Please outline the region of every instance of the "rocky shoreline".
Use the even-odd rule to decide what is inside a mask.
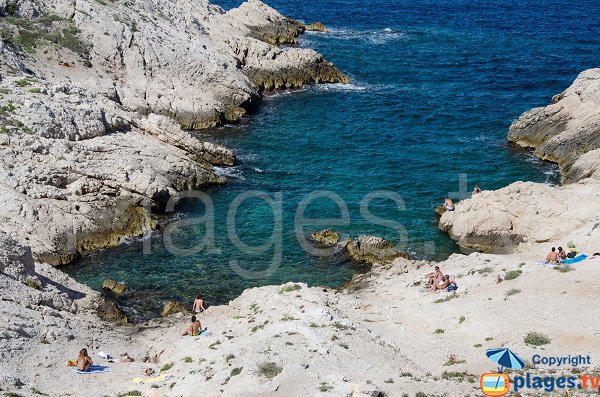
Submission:
[[[212,128],[226,122],[235,122],[253,108],[264,90],[295,88],[311,83],[348,82],[347,77],[315,51],[298,47],[282,48],[280,44],[295,44],[305,28],[303,23],[283,16],[260,1],[252,0],[228,12],[207,2],[181,2],[174,6],[163,2],[130,5],[92,1],[74,3],[63,1],[19,1],[13,8],[0,4],[0,24],[3,30],[0,65],[0,151],[2,158],[0,196],[5,204],[0,210],[3,231],[31,248],[37,260],[57,265],[68,263],[87,252],[120,244],[123,238],[139,235],[155,227],[149,210],[162,210],[168,200],[179,192],[224,183],[225,179],[214,172],[213,167],[234,165],[234,152],[221,146],[199,140],[186,129]]]
[[[598,107],[600,102],[599,69],[586,71],[547,107],[530,110],[511,126],[509,139],[562,166],[566,185],[558,187],[522,182],[460,202],[455,211],[442,213],[439,226],[463,247],[512,255],[454,255],[440,264],[446,273],[455,275],[461,287],[457,294],[430,295],[417,289],[432,263],[408,260],[384,241],[362,236],[343,245],[350,255],[375,262],[372,268],[338,291],[291,283],[248,290],[227,305],[208,308],[201,318],[211,333],[205,337],[182,339],[178,335],[187,320],[182,313],[140,325],[118,324],[98,319],[98,310],[120,319],[99,293],[79,284],[52,266],[69,262],[86,252],[120,244],[123,238],[156,228],[148,209],[161,210],[177,192],[225,182],[212,168],[216,165],[233,165],[236,157],[228,148],[199,140],[186,129],[211,127],[241,119],[255,105],[263,91],[323,82],[348,82],[347,77],[313,50],[280,46],[295,43],[304,29],[324,30],[321,25],[308,26],[286,17],[257,0],[251,0],[228,12],[207,2],[145,3],[38,1],[0,2],[0,22],[3,32],[0,50],[0,196],[3,200],[0,237],[0,391],[22,395],[136,395],[153,396],[232,395],[336,395],[373,396],[428,393],[471,394],[479,373],[491,369],[480,349],[505,344],[528,353],[536,351],[522,337],[538,325],[564,353],[585,353],[600,333],[589,317],[595,315],[598,268],[591,266],[563,273],[536,264],[551,242],[574,240],[583,250],[591,251],[600,244]],[[64,364],[86,345],[97,363],[110,366],[114,372],[90,377],[75,375]],[[97,352],[109,350],[114,356],[126,350],[136,363],[111,363],[98,358]],[[148,366],[165,375],[152,384],[131,382]],[[331,232],[325,235],[324,246],[340,244]],[[523,290],[528,299],[509,298]],[[575,305],[592,308],[588,311],[569,310]],[[496,326],[510,321],[511,330]],[[508,271],[519,276],[509,280]]]
[[[527,250],[529,245],[556,241],[578,231],[595,225],[599,221],[600,204],[600,69],[590,69],[581,73],[569,88],[552,99],[552,103],[545,107],[533,109],[523,114],[509,127],[508,140],[521,146],[534,149],[534,154],[542,159],[556,162],[562,170],[564,185],[556,186],[527,182],[516,182],[498,191],[488,191],[457,203],[455,211],[446,212],[441,216],[439,227],[465,250],[495,253],[508,253],[520,250]]]

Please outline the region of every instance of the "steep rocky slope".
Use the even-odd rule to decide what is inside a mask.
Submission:
[[[0,210],[1,229],[19,241],[30,246],[38,259],[55,264],[68,263],[82,253],[119,244],[123,237],[138,235],[154,226],[149,214],[150,208],[161,208],[177,192],[225,182],[213,169],[213,165],[234,165],[233,152],[221,146],[201,141],[186,128],[212,128],[223,122],[237,120],[256,104],[265,89],[294,88],[311,83],[348,81],[347,77],[319,54],[309,49],[276,46],[285,43],[296,43],[304,27],[302,23],[285,17],[259,1],[252,0],[228,12],[205,1],[154,1],[150,2],[112,1],[23,0],[0,2],[0,25],[2,32],[0,68],[0,196],[4,204]]]
[[[533,109],[523,114],[511,125],[507,139],[521,146],[534,148],[536,156],[558,163],[563,170],[566,183],[574,182],[591,176],[600,177],[600,69],[590,69],[581,73],[569,88],[562,93],[552,98],[552,103],[548,106]]]
[[[520,244],[548,242],[560,239],[583,227],[597,224],[600,205],[600,69],[591,69],[581,73],[570,87],[562,93],[554,97],[551,104],[543,108],[535,108],[525,113],[511,125],[508,136],[509,140],[525,147],[535,148],[535,154],[541,158],[557,162],[563,170],[565,186],[555,187],[537,183],[518,182],[497,191],[486,192],[459,203],[455,211],[444,213],[440,220],[440,229],[447,232],[462,248],[487,252],[510,252],[518,248]]]

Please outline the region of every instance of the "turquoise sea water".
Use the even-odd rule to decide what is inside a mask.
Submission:
[[[77,279],[98,289],[106,276],[127,282],[132,292],[123,299],[134,320],[156,315],[165,299],[189,301],[194,294],[202,291],[208,304],[219,304],[235,297],[245,288],[288,281],[302,281],[314,285],[337,286],[364,268],[340,256],[315,257],[302,250],[294,232],[294,215],[300,201],[315,189],[337,193],[347,205],[351,224],[334,227],[347,235],[374,234],[399,242],[397,230],[372,224],[361,215],[360,202],[366,194],[383,189],[400,194],[407,209],[401,211],[392,200],[374,200],[369,208],[374,215],[400,222],[409,236],[406,249],[418,257],[442,259],[458,249],[446,236],[437,230],[433,208],[450,192],[459,191],[459,174],[466,174],[469,191],[476,182],[484,189],[496,189],[518,180],[558,183],[559,176],[555,166],[535,159],[529,152],[508,146],[505,136],[511,121],[530,108],[547,104],[553,95],[565,89],[582,69],[599,66],[600,42],[600,3],[592,1],[396,1],[318,0],[290,1],[276,0],[268,3],[283,13],[307,21],[323,21],[331,30],[326,33],[306,33],[300,45],[318,50],[352,78],[352,84],[318,86],[291,93],[280,93],[266,97],[256,112],[240,124],[201,135],[235,149],[239,160],[235,167],[219,171],[230,178],[227,185],[206,190],[214,204],[215,249],[186,256],[171,255],[158,235],[151,240],[151,254],[144,256],[140,240],[84,258],[65,270]],[[246,191],[262,191],[273,197],[280,191],[282,198],[282,263],[269,275],[256,279],[243,278],[233,271],[229,261],[236,258],[244,270],[267,270],[277,249],[272,247],[262,254],[246,254],[231,244],[226,219],[233,200]],[[241,204],[234,220],[240,240],[249,245],[259,245],[271,238],[274,222],[271,207],[256,198]],[[206,228],[198,224],[173,235],[178,247],[190,247],[205,235]],[[309,217],[339,217],[339,211],[331,201],[320,199],[309,205],[305,215]],[[204,214],[204,205],[197,201],[188,201],[179,206],[184,219]],[[236,6],[239,2],[220,1],[224,8]]]

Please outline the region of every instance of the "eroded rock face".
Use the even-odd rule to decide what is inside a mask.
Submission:
[[[559,187],[529,182],[517,182],[497,191],[485,191],[457,204],[454,211],[447,211],[441,217],[439,226],[441,230],[447,232],[464,250],[494,253],[508,253],[513,251],[522,243],[542,243],[556,240],[583,226],[590,221],[600,211],[600,180],[588,179],[580,182]]]
[[[161,312],[161,316],[164,317],[177,313],[182,312],[187,312],[188,308],[184,305],[178,302],[172,301],[168,301],[164,306],[162,311]]]
[[[185,128],[201,129],[214,127],[224,122],[238,120],[257,104],[262,89],[292,88],[311,83],[326,82],[341,82],[349,80],[338,69],[313,50],[302,48],[279,48],[280,44],[297,44],[299,35],[305,30],[302,23],[286,17],[258,0],[251,0],[227,12],[205,0],[169,2],[162,0],[147,2],[113,2],[106,4],[92,0],[83,0],[76,3],[68,0],[23,0],[18,2],[18,10],[35,9],[39,11],[18,13],[26,17],[54,15],[58,19],[47,27],[33,21],[32,32],[44,30],[54,32],[67,26],[80,31],[76,34],[82,44],[74,45],[72,40],[67,43],[75,52],[51,46],[42,53],[43,39],[38,40],[36,55],[45,61],[39,63],[29,62],[28,67],[51,80],[69,80],[92,91],[114,99],[130,110],[146,114],[153,113],[169,116]],[[5,21],[7,31],[18,36],[18,30]]]
[[[62,285],[58,285],[37,270],[30,248],[22,245],[0,231],[0,288],[2,295],[0,302],[0,358],[4,359],[21,349],[28,343],[39,343],[43,340],[48,342],[68,340],[73,337],[73,331],[67,318],[78,311],[78,306],[75,302],[75,298],[82,294]]]
[[[535,154],[541,158],[557,162],[564,171],[566,183],[571,183],[590,176],[597,177],[600,169],[600,157],[597,152],[586,156],[587,153],[600,149],[600,69],[590,69],[581,73],[569,88],[562,93],[554,97],[551,104],[547,106],[533,109],[525,113],[511,125],[508,136],[509,140],[525,147],[535,148]]]

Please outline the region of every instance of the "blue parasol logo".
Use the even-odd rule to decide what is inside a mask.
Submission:
[[[500,365],[499,372],[502,372],[502,368],[520,369],[524,368],[525,362],[508,348],[497,348],[495,349],[488,349],[486,352],[487,357],[494,362]]]

